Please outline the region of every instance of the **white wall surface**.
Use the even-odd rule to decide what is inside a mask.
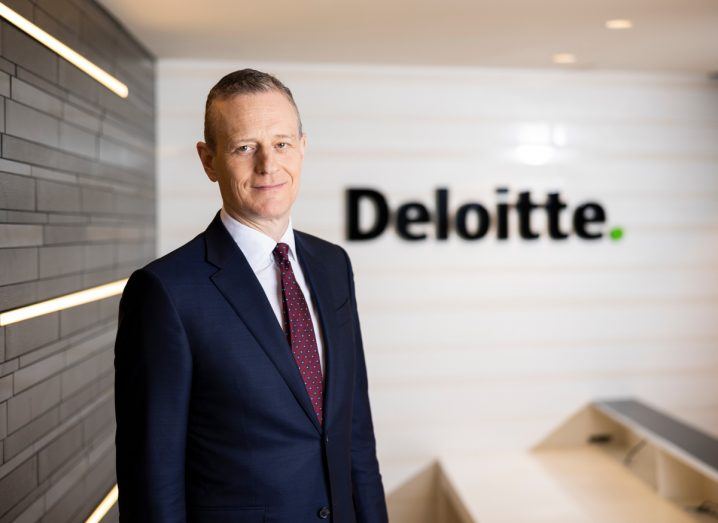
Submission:
[[[202,232],[221,204],[218,188],[205,178],[193,145],[201,138],[204,103],[209,88],[228,71],[249,66],[277,74],[294,92],[308,137],[301,192],[293,214],[294,227],[346,246],[354,263],[380,461],[389,491],[439,453],[529,448],[571,413],[593,398],[636,396],[718,434],[718,85],[696,75],[535,70],[377,67],[181,61],[160,61],[158,72],[159,251],[162,255]],[[414,243],[400,240],[392,228],[372,242],[347,242],[344,237],[345,188],[370,186],[387,195],[391,208],[415,199],[434,209],[433,190],[448,186],[450,211],[470,200],[492,205],[496,186],[528,190],[540,202],[550,190],[560,191],[570,207],[594,199],[606,207],[608,224],[626,229],[622,241],[520,240],[496,241],[494,233],[474,243],[452,235],[446,243],[431,239]],[[523,164],[517,146],[543,146],[553,157],[540,166]]]

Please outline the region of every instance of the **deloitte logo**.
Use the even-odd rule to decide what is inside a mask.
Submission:
[[[448,188],[435,189],[435,212],[431,213],[425,204],[413,201],[398,206],[392,221],[400,238],[414,241],[428,239],[431,228],[428,224],[434,221],[433,236],[440,241],[448,238],[451,224],[459,237],[468,240],[478,240],[485,237],[491,229],[498,240],[509,239],[509,215],[515,212],[518,226],[518,237],[527,240],[535,240],[541,236],[532,226],[532,216],[540,212],[545,213],[546,236],[552,240],[564,240],[572,234],[584,240],[600,240],[607,231],[611,240],[618,241],[623,237],[623,231],[619,226],[606,231],[606,212],[601,204],[594,202],[584,202],[572,209],[572,230],[560,230],[561,215],[568,207],[558,192],[548,193],[543,202],[534,202],[529,191],[518,192],[514,202],[510,202],[509,188],[501,187],[496,189],[496,204],[489,207],[477,202],[468,202],[458,207],[451,223],[448,208]],[[390,211],[386,198],[376,190],[368,188],[351,188],[346,190],[347,216],[347,239],[354,241],[368,240],[380,236],[390,223]],[[371,227],[361,229],[360,215],[361,201],[373,205],[374,217]]]

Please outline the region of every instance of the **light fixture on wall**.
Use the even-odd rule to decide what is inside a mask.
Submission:
[[[567,132],[564,125],[547,122],[528,122],[522,124],[516,129],[515,136],[518,145],[512,149],[512,159],[522,164],[532,166],[539,166],[554,162],[560,157],[562,148],[566,146],[568,141]]]
[[[552,58],[553,62],[557,64],[571,64],[576,63],[577,60],[575,55],[570,53],[555,53]]]
[[[43,315],[58,311],[121,294],[128,279],[123,279],[98,286],[86,289],[48,300],[0,313],[0,326],[4,326]]]
[[[92,513],[89,518],[85,520],[85,523],[100,523],[117,501],[118,499],[118,487],[116,483],[110,491]]]
[[[548,145],[541,145],[526,144],[517,146],[514,150],[515,157],[519,163],[532,166],[539,166],[547,164],[551,162],[555,155],[555,148]]]
[[[605,27],[609,29],[619,30],[620,29],[629,29],[633,27],[632,21],[628,19],[613,19],[605,21]]]
[[[1,2],[0,3],[0,17],[4,18],[17,27],[65,59],[122,98],[127,98],[129,91],[126,85],[69,47],[58,40],[48,33]]]

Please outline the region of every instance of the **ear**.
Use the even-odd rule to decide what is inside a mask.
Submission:
[[[213,150],[204,142],[198,140],[196,147],[201,163],[208,178],[213,182],[217,182],[218,178],[218,175],[214,167],[214,161],[215,155]]]
[[[305,132],[302,132],[299,142],[300,142],[300,154],[303,159],[304,155],[304,154],[307,143],[307,136]]]

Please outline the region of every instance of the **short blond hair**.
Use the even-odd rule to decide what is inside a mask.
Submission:
[[[246,68],[227,74],[214,85],[208,94],[205,107],[204,126],[204,141],[214,151],[216,143],[213,125],[214,118],[211,113],[212,102],[217,99],[222,99],[241,94],[250,94],[275,90],[285,95],[294,108],[297,116],[299,137],[302,135],[302,124],[298,109],[290,89],[274,76],[254,69]]]

